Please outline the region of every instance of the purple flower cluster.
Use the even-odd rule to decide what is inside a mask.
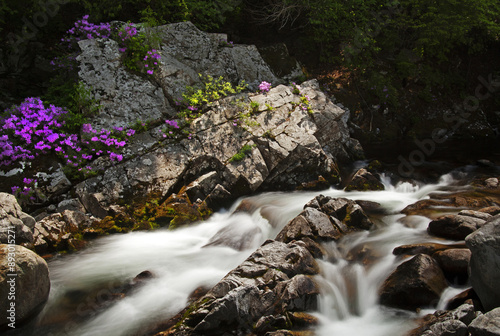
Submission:
[[[123,29],[118,32],[118,37],[120,46],[119,51],[123,53],[127,50],[126,46],[128,42],[129,41],[135,36],[136,36],[138,32],[137,29],[133,23],[128,23]]]
[[[259,90],[264,93],[264,92],[268,92],[271,88],[272,84],[265,81],[264,81],[259,84]]]
[[[169,119],[165,120],[166,125],[172,128],[177,129],[179,128],[177,121],[173,120],[167,120]]]
[[[76,68],[76,56],[79,54],[75,51],[80,50],[77,46],[78,41],[87,39],[104,38],[109,38],[111,35],[111,27],[110,23],[105,23],[95,24],[88,22],[89,15],[85,15],[79,20],[75,22],[73,27],[66,32],[67,35],[61,39],[61,44],[70,50],[70,54],[62,57],[56,57],[49,63],[56,69],[65,68],[69,70]]]
[[[45,151],[54,147],[54,143],[59,139],[66,141],[66,136],[54,130],[61,127],[60,117],[67,112],[51,104],[47,109],[39,98],[26,98],[24,102],[10,111],[5,111],[11,113],[5,118],[0,120],[0,124],[7,134],[0,136],[0,166],[5,165],[9,165],[19,160],[32,160],[37,156]]]
[[[179,125],[178,125],[177,121],[173,120],[168,120],[168,118],[165,122],[167,126],[166,129],[160,130],[159,131],[163,138],[171,138],[174,136],[175,130],[175,129],[179,129]]]
[[[162,57],[156,49],[152,49],[150,52],[149,50],[143,60],[145,62],[144,65],[145,69],[146,67],[146,72],[151,76],[154,72],[153,68],[157,67],[158,63],[158,60]]]
[[[122,127],[114,127],[113,132],[102,128],[100,131],[94,130],[90,124],[84,124],[82,127],[83,136],[82,137],[81,143],[91,149],[87,150],[87,154],[82,155],[82,160],[92,160],[94,157],[99,156],[105,153],[110,157],[111,161],[123,161],[123,156],[115,153],[112,149],[119,149],[124,147],[127,143],[126,138],[135,134],[135,130],[131,129],[125,129]],[[82,162],[79,162],[80,165]]]
[[[88,22],[89,15],[85,15],[79,20],[75,22],[73,27],[66,32],[70,36],[66,36],[60,40],[64,43],[68,43],[69,47],[71,48],[75,47],[74,44],[79,41],[84,39],[107,38],[111,37],[111,27],[110,23],[105,23],[95,24]]]
[[[14,195],[18,199],[24,202],[29,200],[33,202],[36,201],[35,192],[37,181],[36,179],[24,178],[23,181],[24,186],[22,187],[18,186],[14,186],[11,188],[13,196]]]
[[[0,121],[0,126],[8,133],[0,136],[0,166],[7,166],[22,160],[30,161],[39,155],[47,153],[52,150],[63,159],[65,165],[76,168],[80,171],[91,171],[91,167],[87,164],[99,156],[106,155],[113,161],[123,161],[123,156],[115,152],[127,144],[128,137],[134,135],[135,131],[131,129],[116,128],[112,131],[104,130],[94,130],[90,124],[83,124],[82,129],[82,138],[75,134],[67,134],[60,130],[64,123],[61,117],[68,112],[52,105],[46,108],[40,98],[26,98],[23,103],[7,112],[8,116]]]

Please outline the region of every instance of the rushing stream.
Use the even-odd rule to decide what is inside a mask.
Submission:
[[[417,315],[377,306],[377,290],[386,277],[399,264],[391,250],[402,244],[437,241],[425,232],[430,219],[419,216],[412,216],[403,221],[399,211],[411,204],[441,190],[450,184],[451,178],[446,174],[434,185],[415,186],[408,183],[393,186],[386,178],[386,190],[374,192],[348,192],[332,189],[316,192],[267,193],[245,199],[257,210],[251,214],[241,212],[232,214],[239,202],[234,203],[233,209],[217,213],[203,223],[171,231],[163,230],[114,235],[96,240],[85,250],[75,254],[55,258],[49,262],[52,285],[49,301],[35,323],[17,331],[16,335],[141,335],[144,329],[173,316],[185,307],[190,294],[201,286],[209,288],[242,262],[267,239],[272,239],[294,217],[300,213],[304,205],[318,194],[378,202],[389,214],[374,218],[375,228],[369,232],[354,233],[337,242],[325,244],[330,256],[320,262],[322,273],[318,278],[322,291],[319,311],[314,313],[321,322],[316,335],[400,336],[413,327],[412,319]],[[237,251],[228,247],[212,246],[204,247],[213,235],[225,227],[232,240],[247,239],[252,247],[243,251]],[[110,300],[119,287],[146,269],[155,276],[144,281],[144,285],[120,299]],[[352,252],[362,248],[369,250],[374,259],[365,265],[350,257]]]

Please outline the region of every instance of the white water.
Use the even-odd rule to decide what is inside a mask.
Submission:
[[[413,216],[411,228],[397,221],[405,215],[398,214],[400,210],[449,184],[449,179],[444,179],[438,184],[419,187],[406,183],[393,187],[386,178],[386,190],[374,192],[345,192],[332,189],[319,192],[284,193],[268,193],[248,198],[258,210],[251,215],[243,213],[234,214],[230,211],[218,213],[205,222],[173,231],[163,230],[115,235],[97,240],[92,246],[82,252],[54,260],[49,263],[52,282],[52,287],[49,301],[39,318],[37,329],[58,321],[57,332],[51,331],[51,335],[104,335],[111,336],[140,335],[146,326],[152,326],[155,322],[168,319],[185,307],[190,293],[200,286],[211,287],[246,258],[267,239],[273,239],[284,226],[303,209],[303,205],[319,194],[330,196],[379,202],[390,214],[377,219],[373,231],[352,234],[336,243],[325,244],[334,263],[321,259],[322,274],[317,278],[322,288],[319,311],[315,313],[322,323],[317,330],[317,336],[370,335],[402,335],[412,327],[410,315],[381,307],[377,305],[377,289],[398,263],[392,253],[394,247],[405,244],[434,240],[427,235],[426,230],[429,220],[425,217]],[[117,282],[127,281],[146,269],[156,276],[146,281],[144,286],[115,303],[108,303],[105,309],[98,305],[100,297],[105,297],[115,289]],[[240,252],[228,247],[204,246],[222,228],[229,231],[232,238],[248,239],[251,232],[260,232],[250,239],[252,247]],[[367,267],[358,262],[348,261],[350,252],[363,247],[377,257]],[[97,299],[88,293],[99,288]],[[76,297],[77,303],[66,303]],[[70,312],[63,312],[66,304],[69,308]],[[71,318],[55,318],[67,314]],[[40,335],[35,329],[34,335]]]

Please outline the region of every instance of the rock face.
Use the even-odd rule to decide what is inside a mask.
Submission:
[[[11,243],[30,246],[33,242],[33,231],[35,224],[35,219],[27,214],[23,212],[16,199],[13,195],[5,193],[0,193],[0,243],[5,243],[3,244]]]
[[[79,77],[91,90],[101,106],[100,115],[93,120],[94,127],[110,129],[115,126],[125,127],[138,120],[142,121],[157,120],[166,115],[173,116],[176,112],[170,105],[180,98],[186,87],[200,82],[199,74],[210,75],[216,78],[222,76],[225,80],[236,84],[243,80],[248,83],[253,90],[257,90],[258,84],[264,80],[275,84],[279,81],[264,61],[255,46],[227,44],[227,35],[206,33],[199,30],[190,21],[154,27],[155,33],[161,40],[161,51],[160,68],[153,82],[141,75],[129,73],[121,64],[119,48],[117,42],[109,39],[79,41],[79,45],[82,51],[77,59],[80,63]]]
[[[7,324],[14,322],[14,325],[21,322],[39,310],[48,297],[50,288],[49,273],[47,263],[39,256],[33,252],[19,245],[12,245],[0,244],[0,296],[3,298],[0,301],[0,330]],[[12,314],[6,310],[11,309],[11,302],[15,302],[13,320],[8,319]],[[8,299],[11,295],[15,295],[15,300]],[[10,256],[14,261],[9,260]],[[17,274],[13,277],[11,274]]]
[[[101,219],[110,213],[109,205],[125,196],[140,197],[150,194],[164,195],[179,191],[182,186],[188,186],[188,194],[203,201],[221,203],[229,199],[233,200],[240,195],[267,190],[290,190],[305,182],[317,180],[321,175],[332,183],[337,180],[336,161],[348,160],[362,153],[358,142],[349,136],[346,121],[346,112],[335,105],[320,91],[316,80],[302,84],[302,91],[310,97],[310,106],[314,109],[312,114],[297,107],[299,96],[293,93],[290,87],[280,85],[267,93],[254,95],[242,94],[219,101],[208,111],[192,123],[189,131],[192,138],[168,142],[163,146],[110,168],[101,176],[87,180],[76,187],[76,192],[87,211]],[[266,110],[254,112],[243,118],[241,113],[250,111],[250,101],[272,106],[272,111]],[[250,149],[240,162],[231,159],[245,145]]]
[[[162,41],[161,54],[161,72],[159,81],[169,100],[174,100],[181,97],[182,91],[187,86],[199,82],[199,74],[209,74],[214,77],[221,76],[232,83],[237,83],[242,80],[249,84],[251,90],[256,90],[261,81],[266,81],[277,84],[278,79],[272,72],[269,66],[265,63],[256,47],[252,45],[246,45],[230,44],[226,34],[214,34],[202,32],[191,22],[181,22],[153,28]],[[286,73],[281,76],[289,75]],[[296,69],[292,68],[290,72]]]
[[[380,296],[380,303],[384,305],[411,310],[436,305],[443,290],[447,287],[447,283],[443,273],[436,261],[428,255],[423,254],[419,254],[400,265],[386,280],[381,287],[379,292]]]
[[[169,330],[157,335],[198,335],[223,334],[228,331],[232,334],[246,334],[253,331],[260,334],[288,326],[290,319],[288,312],[312,310],[317,308],[317,297],[319,289],[311,276],[319,272],[319,268],[311,254],[302,242],[291,243],[287,244],[271,240],[266,242],[244,262],[225,277],[203,297],[191,305],[181,322]]]
[[[101,106],[100,113],[93,123],[98,128],[110,129],[114,126],[125,127],[138,120],[145,121],[160,118],[169,111],[169,106],[160,87],[143,78],[128,71],[121,65],[117,41],[108,39],[91,39],[79,41],[79,45],[82,51],[77,59],[80,63],[79,77],[90,88]]]
[[[500,306],[500,288],[498,285],[500,282],[500,270],[498,266],[500,263],[500,216],[495,216],[482,227],[470,235],[466,239],[466,244],[471,251],[471,257],[469,269],[470,283],[479,297],[484,307],[487,311]]]

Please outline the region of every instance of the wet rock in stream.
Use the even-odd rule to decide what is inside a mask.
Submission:
[[[445,277],[437,262],[430,256],[423,254],[419,254],[398,266],[385,281],[382,285],[379,291],[380,299],[380,303],[392,307],[410,310],[416,310],[420,308],[429,307],[436,305],[440,298],[441,294],[448,285]]]

